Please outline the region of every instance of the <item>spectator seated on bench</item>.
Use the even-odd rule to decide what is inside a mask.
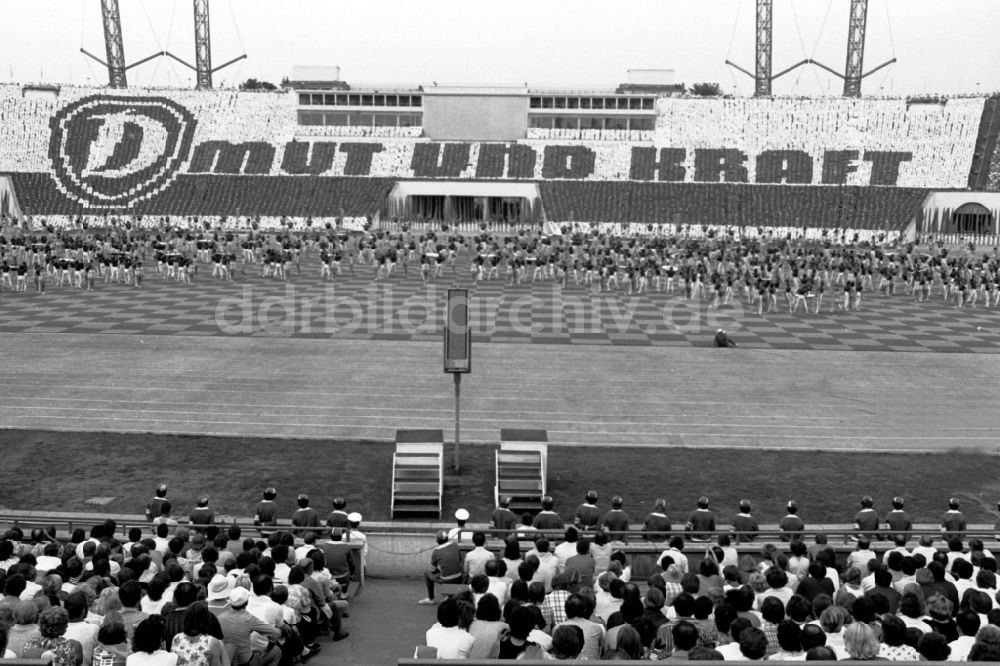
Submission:
[[[436,540],[438,544],[432,552],[431,559],[431,569],[425,572],[424,578],[427,589],[427,597],[417,602],[422,605],[432,605],[436,604],[435,595],[435,584],[464,583],[464,575],[462,567],[461,554],[457,543],[449,540],[448,531],[439,531]]]

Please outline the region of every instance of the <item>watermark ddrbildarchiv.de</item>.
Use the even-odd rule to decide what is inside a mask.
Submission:
[[[507,293],[500,295],[470,292],[469,324],[474,335],[493,336],[553,336],[612,333],[633,333],[649,335],[693,335],[714,333],[718,329],[739,330],[745,307],[738,300],[716,307],[710,299],[658,294],[652,296],[564,289],[556,284],[543,289],[517,294]],[[362,290],[338,290],[335,284],[324,285],[322,289],[286,285],[282,293],[275,294],[274,290],[244,285],[239,296],[222,297],[216,304],[214,318],[220,332],[229,335],[293,336],[297,334],[337,336],[391,334],[414,336],[439,334],[445,324],[446,287],[429,284],[416,289],[399,287],[388,283],[374,283]]]

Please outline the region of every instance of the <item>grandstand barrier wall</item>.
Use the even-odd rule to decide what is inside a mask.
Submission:
[[[404,521],[362,523],[361,530],[367,537],[369,549],[366,560],[365,578],[420,578],[429,565],[431,551],[436,545],[435,536],[438,531],[454,527],[455,523]],[[68,538],[74,528],[81,527],[87,529],[109,518],[116,520],[119,534],[125,534],[130,527],[139,527],[148,531],[151,524],[142,516],[127,514],[97,514],[0,510],[0,530],[16,525],[26,532],[35,527],[55,526],[59,535]],[[643,541],[637,524],[629,534],[629,542],[620,547],[630,559],[635,580],[643,580],[651,573],[658,571],[657,556],[666,549],[666,543]],[[806,541],[812,541],[817,534],[824,534],[842,564],[857,547],[850,537],[858,532],[851,524],[825,524],[807,527],[804,533]],[[763,543],[788,544],[780,539],[781,534],[776,525],[762,525],[753,542],[735,543],[735,534],[725,524],[711,535],[727,534],[734,537],[734,547],[742,554],[747,554],[759,559]],[[981,538],[990,550],[1000,549],[995,525],[970,525],[965,533],[967,538]],[[259,529],[248,519],[221,516],[217,525],[224,528],[235,523],[242,528],[244,538],[259,535]],[[935,547],[947,550],[938,525],[917,524],[911,534],[911,546],[922,533],[935,536]],[[706,543],[687,541],[684,551],[694,571],[703,557]],[[466,526],[467,533],[481,530],[490,535],[485,546],[494,552],[502,552],[503,541],[493,537],[488,525],[472,523]],[[891,540],[873,540],[870,547],[874,552],[881,553],[894,547]],[[562,530],[545,534],[553,544],[563,540]],[[290,520],[280,520],[278,529],[292,530]],[[459,543],[463,553],[472,549],[471,540]],[[522,551],[531,550],[533,543],[522,540]],[[684,535],[684,531],[676,530],[672,535]]]
[[[34,214],[141,209],[147,214],[255,214],[336,215],[369,215],[382,204],[386,180],[481,180],[768,184],[923,189],[966,188],[984,115],[985,97],[951,99],[942,104],[912,105],[901,99],[660,99],[656,106],[656,128],[650,141],[525,140],[514,142],[439,142],[418,138],[336,136],[300,141],[295,94],[143,89],[114,90],[66,85],[51,93],[27,95],[21,85],[0,84],[0,172],[13,173],[25,212]],[[348,186],[336,179],[360,181]]]

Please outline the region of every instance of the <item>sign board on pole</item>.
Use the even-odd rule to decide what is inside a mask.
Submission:
[[[447,296],[446,317],[444,335],[444,373],[469,373],[471,369],[471,333],[469,325],[469,298],[467,289],[449,289]]]

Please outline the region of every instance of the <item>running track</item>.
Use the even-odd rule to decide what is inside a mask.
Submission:
[[[866,296],[864,311],[848,313],[742,315],[734,311],[720,313],[659,294],[634,297],[595,295],[577,286],[561,291],[548,282],[511,288],[492,282],[475,288],[486,304],[474,324],[473,372],[462,384],[462,440],[496,442],[502,427],[545,427],[554,444],[894,450],[995,449],[1000,439],[1000,333],[996,332],[1000,309],[957,310],[940,302],[916,305],[908,296]],[[443,428],[451,438],[454,408],[451,378],[441,372],[440,311],[448,281],[428,290],[413,277],[372,284],[367,274],[341,278],[333,295],[312,276],[297,276],[290,301],[297,310],[292,327],[261,326],[261,304],[288,296],[285,285],[248,276],[240,284],[206,280],[187,286],[151,277],[141,290],[101,284],[95,293],[57,287],[44,294],[0,294],[0,353],[5,370],[0,387],[0,427],[43,429],[354,439],[392,439],[396,428]],[[220,299],[242,299],[248,286],[252,325],[224,333],[218,319]],[[339,306],[331,320],[323,299],[348,297],[363,314],[362,322],[348,332],[340,327],[351,307]],[[707,346],[716,322],[724,319],[742,348],[719,351]],[[223,324],[229,327],[240,308],[230,306]],[[566,327],[581,312],[581,327]]]
[[[997,355],[962,354],[694,349],[671,347],[585,347],[494,343],[475,347],[474,371],[462,384],[462,440],[497,441],[500,427],[538,427],[548,429],[551,442],[567,445],[609,445],[939,450],[954,447],[994,450],[1000,438],[1000,410],[996,410],[1000,378]],[[0,349],[7,371],[0,387],[0,426],[22,428],[324,438],[391,439],[396,428],[444,428],[449,438],[453,421],[453,382],[441,372],[440,343],[371,341],[118,335],[0,334]]]

